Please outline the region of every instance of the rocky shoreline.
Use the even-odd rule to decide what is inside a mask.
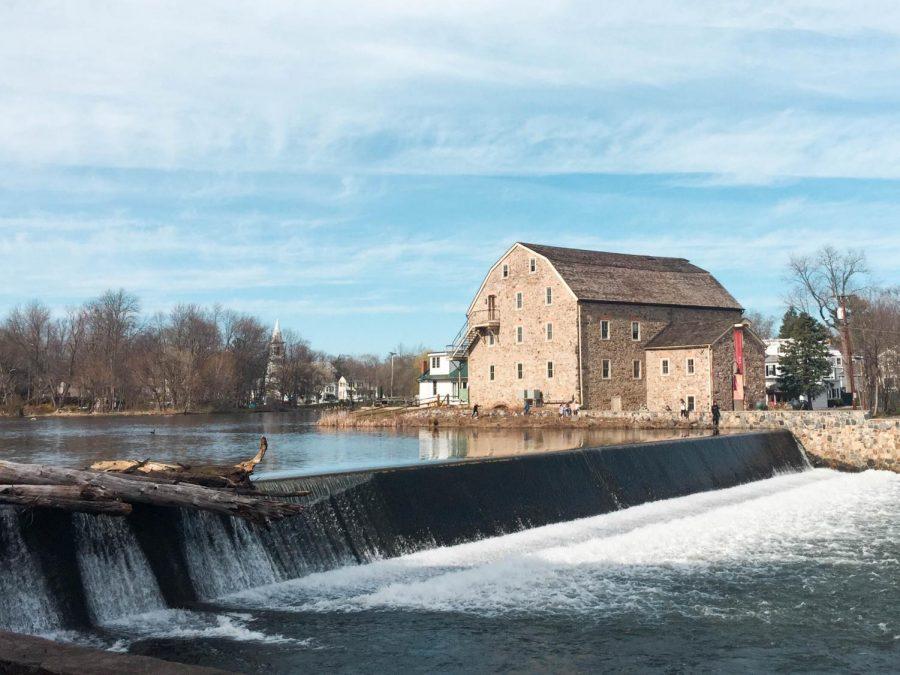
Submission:
[[[870,418],[865,412],[852,410],[780,411],[723,411],[720,425],[722,432],[786,429],[792,432],[815,464],[846,471],[873,469],[900,472],[900,418]],[[520,411],[496,410],[486,411],[475,419],[468,408],[446,407],[442,408],[406,409],[377,408],[334,412],[323,415],[317,423],[324,428],[346,429],[359,428],[559,428],[620,429],[624,428],[690,430],[712,430],[713,426],[710,413],[693,414],[686,420],[675,413],[661,413],[645,411],[617,412],[584,410],[576,417],[562,418],[555,409],[536,410],[526,416]]]

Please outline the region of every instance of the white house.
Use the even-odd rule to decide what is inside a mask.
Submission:
[[[782,373],[780,362],[781,356],[788,341],[787,339],[770,339],[765,341],[766,345],[765,358],[765,375],[767,402],[771,404],[785,402],[784,398],[779,389],[779,378]],[[845,389],[845,381],[842,355],[839,349],[830,348],[828,358],[831,364],[831,372],[823,381],[824,389],[812,402],[812,409],[823,409],[828,407],[828,399],[840,399]]]
[[[421,406],[434,404],[438,402],[442,404],[458,405],[468,403],[468,384],[467,361],[452,359],[447,351],[429,353],[426,361],[423,365],[423,373],[419,378],[419,391],[416,402]]]

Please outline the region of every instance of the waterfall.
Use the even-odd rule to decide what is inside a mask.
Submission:
[[[125,520],[120,518],[74,514],[73,524],[76,535],[77,559],[86,601],[91,619],[95,624],[102,624],[126,616],[166,608],[156,579],[141,548]]]
[[[205,512],[139,505],[128,518],[33,512],[24,520],[14,508],[0,508],[0,628],[32,632],[64,627],[107,624],[130,615],[220,598],[229,594],[322,571],[436,547],[450,546],[531,528],[603,514],[654,501],[739,485],[809,468],[801,450],[789,432],[769,432],[564,451],[445,464],[430,463],[326,475],[255,481],[258,489],[275,494],[309,490],[308,497],[287,497],[306,506],[298,515],[266,527]]]
[[[191,512],[183,509],[180,513],[184,547],[184,552],[190,578],[199,597],[205,600],[210,600],[222,595],[251,587],[273,583],[281,579],[257,531],[241,520],[232,518],[227,520],[207,512]]]
[[[51,595],[47,582],[34,553],[28,550],[21,533],[16,510],[6,507],[0,507],[0,629],[28,633],[36,633],[61,627],[62,619],[59,610]]]

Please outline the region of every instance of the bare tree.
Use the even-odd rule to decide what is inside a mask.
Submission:
[[[862,380],[866,395],[864,399],[868,404],[869,412],[875,413],[886,410],[885,390],[890,389],[896,375],[895,368],[900,352],[900,288],[869,291],[863,296],[856,296],[850,306],[853,318],[852,327],[852,339],[856,353],[862,357]]]
[[[841,323],[847,319],[845,312],[850,299],[866,292],[869,272],[866,264],[865,253],[861,250],[851,249],[841,252],[832,246],[823,246],[812,256],[794,256],[790,258],[788,279],[792,285],[789,298],[789,305],[798,307],[811,314],[817,314],[826,326],[841,335],[842,349],[851,393],[856,393],[856,379],[852,354],[851,340],[847,326]]]
[[[752,330],[760,337],[764,339],[770,339],[774,337],[775,332],[774,328],[775,324],[775,318],[769,315],[765,315],[757,311],[750,310],[744,313],[744,318],[750,321]]]

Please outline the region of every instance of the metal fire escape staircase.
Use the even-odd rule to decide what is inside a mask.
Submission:
[[[466,359],[472,345],[483,330],[493,330],[499,327],[499,314],[497,309],[491,310],[479,310],[471,313],[451,344],[447,345],[447,352],[450,359],[455,360]]]

